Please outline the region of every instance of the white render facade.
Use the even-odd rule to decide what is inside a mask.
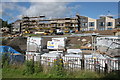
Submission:
[[[96,30],[96,19],[91,18],[83,16],[80,16],[81,18],[80,22],[81,20],[81,30],[84,31],[91,31]]]
[[[97,30],[111,30],[115,28],[115,19],[114,19],[110,16],[101,16],[100,19],[97,19]]]

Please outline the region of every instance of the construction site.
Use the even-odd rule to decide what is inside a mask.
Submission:
[[[115,19],[112,18],[114,17],[108,16],[101,16],[99,20],[97,20],[77,14],[76,17],[72,18],[68,18],[68,17],[64,18],[54,19],[45,19],[45,16],[34,17],[30,17],[26,16],[22,17],[22,20],[18,20],[14,23],[13,24],[14,26],[10,32],[6,32],[6,30],[3,30],[2,35],[2,37],[0,37],[1,42],[0,53],[4,54],[5,53],[9,53],[12,58],[10,58],[10,63],[18,64],[19,62],[23,63],[26,61],[40,62],[43,66],[47,66],[50,67],[54,66],[54,62],[59,59],[62,60],[63,68],[71,71],[79,69],[81,70],[85,70],[96,71],[100,73],[109,73],[115,71],[120,71],[120,37],[119,39],[120,31],[119,24],[117,23],[115,24]],[[105,23],[107,26],[103,25],[101,21],[103,20],[109,20]],[[117,22],[120,22],[119,21],[117,18]],[[114,25],[111,25],[111,23],[114,24]],[[99,26],[99,22],[101,23]],[[117,24],[117,28],[115,27]]]

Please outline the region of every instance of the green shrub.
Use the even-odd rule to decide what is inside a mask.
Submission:
[[[120,74],[119,76],[120,72],[120,71],[113,71],[109,73],[106,73],[103,78],[108,78],[116,80],[119,80],[120,78]]]
[[[23,73],[23,75],[26,74],[33,74],[34,72],[34,64],[33,60],[29,60],[31,61],[26,61],[25,64],[26,67]]]
[[[36,73],[38,73],[43,71],[43,66],[42,68],[41,62],[36,62],[34,65],[35,74]]]
[[[95,72],[94,72],[87,70],[89,71],[85,70],[78,70],[80,69],[76,70],[72,72],[69,73],[71,74],[67,75],[71,78],[99,78],[101,76],[99,75]],[[68,72],[67,71],[67,73],[68,73]]]
[[[51,72],[53,75],[61,77],[65,75],[64,73],[63,60],[61,59],[56,59],[55,61],[54,59],[54,64],[51,70]]]
[[[8,53],[4,53],[2,56],[2,67],[8,67],[9,65],[10,57]]]

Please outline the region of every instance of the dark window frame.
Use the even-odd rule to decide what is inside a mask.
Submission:
[[[107,22],[107,26],[113,26],[113,22]]]
[[[105,26],[104,22],[100,22],[99,25],[100,26]]]
[[[89,26],[95,26],[95,22],[89,22]]]

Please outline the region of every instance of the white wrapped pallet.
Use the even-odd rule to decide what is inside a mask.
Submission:
[[[46,53],[42,55],[41,56],[41,63],[47,65],[52,65],[54,61],[55,60],[60,57],[60,54],[52,53]]]
[[[79,49],[67,49],[67,53],[72,53],[70,54],[74,53],[78,54],[83,52]]]
[[[80,59],[82,59],[82,56],[80,55],[72,54],[68,54],[63,57],[64,65],[64,66],[68,66],[72,68],[80,68],[81,67],[81,63]]]
[[[42,38],[38,37],[28,37],[27,40],[27,51],[40,51],[41,49],[41,44]]]
[[[28,37],[27,40],[27,46],[26,59],[27,60],[33,59],[33,55],[34,57],[34,61],[39,61],[40,59],[41,45],[42,38],[38,37]]]
[[[108,48],[114,49],[119,47],[120,46],[119,42],[120,44],[119,38],[114,36],[112,37],[97,37],[97,46],[110,47]]]
[[[40,53],[32,52],[26,52],[26,60],[32,60],[34,57],[34,61],[40,61]]]

